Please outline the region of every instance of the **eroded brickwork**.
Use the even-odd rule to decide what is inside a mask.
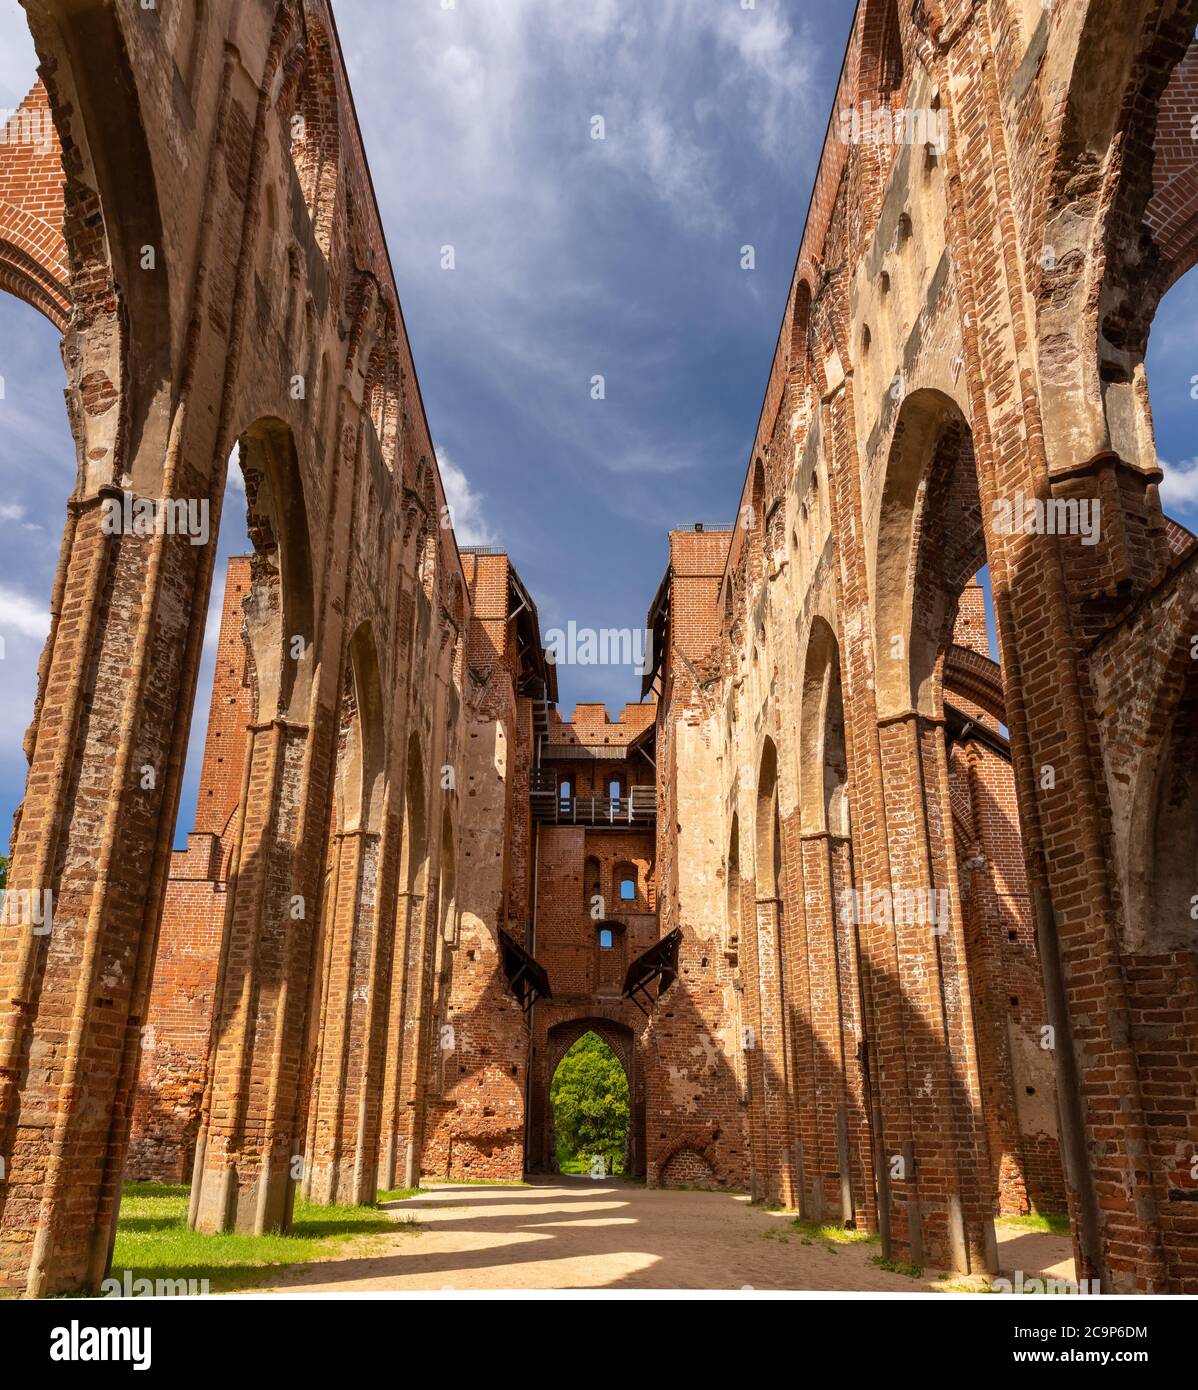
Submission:
[[[610,720],[604,705],[579,704],[568,721],[552,709],[534,770],[534,930],[531,948],[548,975],[553,996],[536,1002],[531,1012],[530,1093],[528,1163],[539,1170],[557,1169],[549,1088],[558,1065],[578,1037],[591,1030],[611,1047],[623,1065],[629,1083],[631,1116],[625,1157],[628,1172],[645,1173],[646,1092],[645,1011],[623,995],[629,966],[658,941],[656,847],[657,794],[654,767],[655,706],[651,702],[626,705],[617,720]]]
[[[1080,1273],[1116,1290],[1193,1288],[1193,1170],[1184,1163],[1190,1104],[1194,940],[1177,915],[1193,895],[1195,802],[1187,749],[1193,664],[1180,632],[1193,617],[1194,538],[1161,515],[1141,360],[1158,295],[1192,263],[1192,153],[1179,137],[1192,69],[1193,5],[1149,3],[1120,7],[1117,26],[1095,6],[900,6],[876,0],[859,6],[734,528],[723,535],[714,595],[694,589],[690,559],[715,543],[709,534],[672,535],[670,566],[650,618],[660,636],[661,921],[683,927],[682,957],[712,963],[713,920],[735,946],[732,995],[684,971],[674,1012],[694,1004],[688,1040],[708,1050],[737,1017],[749,1187],[756,1194],[880,1230],[888,1251],[975,1272],[993,1267],[992,1214],[1070,1204]],[[1002,666],[991,660],[974,573],[988,564]],[[1101,292],[1080,272],[1098,258]]]
[[[60,324],[78,464],[29,734],[27,794],[14,826],[9,884],[18,913],[0,938],[0,1284],[40,1295],[99,1283],[126,1173],[191,1179],[191,1224],[202,1230],[285,1230],[298,1186],[315,1202],[359,1201],[422,1176],[514,1178],[555,1158],[548,1086],[562,1055],[588,1029],[609,1042],[629,1074],[629,1165],[651,1183],[740,1188],[813,1217],[879,1231],[889,1256],[974,1273],[994,1269],[993,1215],[1068,1203],[1079,1274],[1109,1290],[1198,1292],[1198,978],[1192,909],[1198,890],[1195,538],[1163,515],[1143,361],[1154,305],[1198,254],[1192,153],[1186,140],[1198,0],[1065,3],[861,0],[732,528],[670,533],[667,571],[649,614],[655,660],[639,704],[560,715],[532,601],[506,555],[456,545],[327,0],[143,8],[131,0],[91,9],[83,45],[78,6],[29,0],[43,78],[14,122],[54,115],[54,151],[0,145],[0,281]],[[171,850],[220,518],[232,448],[241,462],[250,553],[230,569],[196,825],[184,853]],[[102,524],[124,495],[210,507],[212,538]],[[999,661],[992,660],[977,573],[990,574]],[[52,892],[53,930],[18,914]]]

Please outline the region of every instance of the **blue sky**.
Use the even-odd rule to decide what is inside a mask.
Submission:
[[[338,25],[432,431],[462,540],[506,545],[538,604],[543,626],[640,626],[666,563],[666,528],[729,521],[735,512],[853,7],[848,0],[758,0],[751,11],[731,0],[459,0],[338,0]],[[66,426],[57,333],[32,310],[0,294],[0,479],[0,626],[7,645],[0,666],[0,825],[6,826],[23,788],[22,736],[28,720],[66,501],[74,480],[73,448]],[[1150,367],[1161,456],[1193,468],[1198,286],[1192,275],[1172,292],[1154,329]],[[17,0],[0,0],[0,106],[14,106],[33,80],[35,59]],[[629,668],[563,667],[559,673],[563,710],[579,699],[603,699],[613,711],[640,693]],[[211,676],[210,654],[201,679],[179,830],[190,827]],[[1179,518],[1198,526],[1198,472],[1177,470],[1169,501]],[[244,549],[237,512],[228,508],[222,554]],[[456,269],[440,269],[443,245],[455,246]],[[755,247],[756,269],[740,269],[743,245]],[[606,399],[591,400],[593,376],[605,377]],[[597,114],[606,138],[591,138]]]

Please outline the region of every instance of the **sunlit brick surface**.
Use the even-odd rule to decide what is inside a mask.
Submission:
[[[995,1267],[994,1214],[1069,1206],[1079,1276],[1114,1291],[1198,1292],[1198,996],[1193,905],[1198,899],[1198,545],[1162,512],[1143,354],[1158,298],[1198,258],[1198,189],[1189,134],[1198,0],[1063,3],[861,0],[732,527],[670,532],[666,572],[650,613],[654,658],[643,703],[558,712],[534,603],[505,553],[456,544],[328,3],[80,6],[46,0],[30,8],[42,77],[0,143],[0,282],[60,325],[77,464],[27,748],[30,774],[10,846],[13,901],[53,894],[53,926],[10,920],[0,938],[0,1285],[42,1295],[99,1284],[125,1175],[191,1180],[193,1225],[203,1230],[287,1228],[294,1198],[358,1202],[422,1176],[510,1178],[554,1162],[549,1082],[566,1049],[591,1028],[612,1045],[631,1081],[628,1165],[651,1185],[728,1188],[880,1233],[891,1258],[975,1274]],[[105,526],[105,507],[124,496],[202,503],[248,532],[226,589],[198,808],[186,851],[171,851],[216,546],[180,534]],[[628,970],[677,929],[677,979],[631,1002]],[[988,571],[1000,662],[992,661],[978,572]],[[54,149],[19,138],[49,111]],[[231,450],[238,449],[246,495],[223,487]]]

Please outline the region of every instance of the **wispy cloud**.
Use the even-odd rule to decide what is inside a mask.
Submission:
[[[484,499],[472,489],[462,469],[450,459],[442,447],[436,449],[437,461],[454,532],[459,542],[464,545],[493,545],[498,539],[483,512]]]
[[[661,0],[651,5],[614,0],[564,4],[554,0],[472,0],[451,10],[370,0],[343,18],[341,30],[403,293],[426,287],[438,297],[440,326],[466,344],[486,342],[492,370],[536,370],[553,381],[574,355],[560,348],[611,301],[612,281],[586,249],[607,233],[612,241],[653,214],[686,238],[724,238],[735,251],[745,207],[744,153],[791,165],[806,136],[817,98],[813,78],[820,51],[781,7],[763,4],[751,10],[699,0]],[[391,54],[411,54],[403,85],[390,81]],[[457,270],[441,271],[438,252],[447,242],[457,249]],[[547,333],[542,317],[549,287],[554,323]],[[604,118],[604,139],[592,139],[594,116]]]
[[[1160,489],[1162,507],[1168,513],[1178,513],[1192,516],[1198,512],[1198,456],[1173,464],[1158,458],[1164,474]]]
[[[25,13],[16,0],[5,0],[0,6],[0,106],[11,108],[17,106],[32,86],[36,78],[37,59]]]
[[[33,598],[8,584],[0,583],[0,634],[6,633],[44,640],[49,631],[50,617],[48,605]]]

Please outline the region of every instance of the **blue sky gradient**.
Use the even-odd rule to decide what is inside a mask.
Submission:
[[[445,11],[438,0],[338,0],[337,21],[434,440],[462,541],[505,545],[539,606],[543,630],[556,626],[639,627],[666,565],[665,529],[734,517],[853,9],[849,0],[757,0],[752,11],[731,0],[466,0]],[[0,477],[0,629],[6,648],[0,667],[0,823],[6,826],[24,787],[23,739],[74,466],[56,330],[31,309],[0,293]],[[1149,363],[1160,455],[1171,467],[1166,506],[1184,522],[1198,527],[1198,487],[1191,378],[1198,373],[1198,282],[1191,274],[1170,293],[1154,328]],[[15,106],[33,80],[35,59],[17,0],[0,0],[0,105]],[[612,711],[639,695],[639,677],[630,668],[564,667],[559,671],[562,710],[582,699],[604,699]],[[201,678],[176,843],[191,825],[211,679],[211,644]],[[241,515],[230,495],[220,553],[245,549]],[[441,269],[441,247],[455,247],[456,269]],[[754,246],[756,269],[741,269],[742,246]],[[591,399],[593,376],[605,377],[606,399]],[[593,117],[603,116],[605,139],[592,139]]]

